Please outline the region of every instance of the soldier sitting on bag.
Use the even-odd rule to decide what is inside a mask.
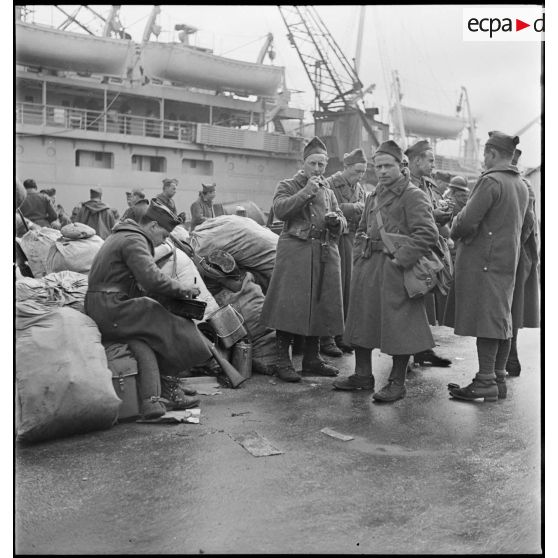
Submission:
[[[162,397],[169,409],[185,409],[199,402],[185,396],[178,383],[178,374],[183,371],[189,371],[192,367],[206,363],[212,356],[205,341],[193,321],[172,314],[158,302],[146,295],[151,293],[176,298],[193,298],[201,292],[195,285],[185,288],[177,281],[163,274],[156,265],[153,256],[154,246],[158,246],[180,222],[176,215],[154,198],[139,223],[129,220],[117,224],[98,252],[91,266],[88,288],[85,300],[85,312],[96,321],[104,341],[126,341],[130,339],[138,339],[148,344],[155,352],[162,376]],[[148,414],[161,408],[159,403],[151,399],[158,394],[142,394],[142,414]]]

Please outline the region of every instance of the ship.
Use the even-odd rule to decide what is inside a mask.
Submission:
[[[141,187],[149,198],[161,192],[163,178],[170,177],[180,180],[175,205],[187,214],[203,183],[216,183],[220,205],[227,208],[246,199],[264,210],[269,209],[277,182],[296,173],[304,140],[302,135],[284,130],[296,128],[292,122],[303,123],[304,111],[291,106],[283,67],[264,62],[264,50],[273,43],[269,38],[257,61],[243,61],[216,55],[211,49],[191,45],[189,38],[197,29],[185,24],[177,24],[178,41],[159,43],[157,17],[161,8],[154,6],[147,22],[141,42],[135,42],[123,28],[118,17],[119,6],[113,6],[104,20],[103,33],[94,34],[84,25],[73,25],[75,31],[68,30],[69,23],[80,23],[72,14],[58,28],[31,21],[32,6],[16,7],[15,26],[15,142],[16,172],[19,179],[34,178],[41,188],[56,188],[58,203],[70,209],[79,202],[88,199],[90,186],[102,186],[104,201],[112,207],[125,208],[125,191]]]

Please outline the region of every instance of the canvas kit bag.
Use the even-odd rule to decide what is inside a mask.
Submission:
[[[451,257],[448,249],[447,260],[444,254],[438,254],[441,250],[440,246],[437,246],[427,254],[420,257],[410,269],[405,269],[403,273],[404,279],[404,285],[408,295],[412,299],[421,297],[438,287],[442,294],[447,294],[447,287],[451,278]],[[381,237],[387,250],[394,256],[399,247],[408,243],[409,237],[405,235],[386,232],[384,226],[380,211],[376,211],[376,217],[380,232]]]

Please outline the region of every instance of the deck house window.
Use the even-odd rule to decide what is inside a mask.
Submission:
[[[82,150],[76,150],[75,157],[75,167],[86,167],[110,169],[114,169],[114,154],[109,152]]]
[[[138,155],[132,155],[132,169],[136,171],[151,172],[166,172],[167,166],[166,157]]]
[[[190,159],[182,159],[182,174],[192,174],[209,176],[213,176],[213,161]]]

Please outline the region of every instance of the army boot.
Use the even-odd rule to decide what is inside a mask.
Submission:
[[[161,388],[158,364],[153,350],[144,342],[137,339],[128,341],[128,346],[136,359],[138,368],[138,390],[140,401],[140,413],[143,419],[151,419],[163,416],[166,412],[166,408],[161,399]]]
[[[344,353],[352,354],[354,350],[352,346],[345,343],[343,339],[343,335],[338,335],[334,337],[337,347]]]
[[[496,383],[498,391],[498,399],[505,399],[507,396],[506,373],[505,369],[502,371],[496,371]]]
[[[310,375],[329,376],[336,376],[339,374],[339,370],[322,359],[319,355],[319,337],[315,336],[307,336],[305,339],[305,343],[302,364],[302,372]]]
[[[335,389],[350,391],[364,390],[373,391],[375,386],[374,377],[372,374],[371,359],[371,349],[356,347],[355,360],[355,373],[343,380],[337,380],[332,383]]]
[[[191,408],[198,407],[200,402],[198,398],[187,396],[180,387],[178,377],[174,376],[161,376],[161,396],[164,400],[167,410],[183,410]]]
[[[379,392],[373,394],[373,398],[377,401],[384,402],[393,402],[406,396],[405,382],[408,362],[410,355],[393,355],[393,363],[388,382]]]
[[[330,336],[323,336],[319,338],[319,343],[320,347],[319,351],[323,354],[334,357],[339,357],[343,355],[343,351],[336,345],[334,337]]]
[[[468,401],[473,401],[476,399],[484,399],[485,402],[492,402],[497,401],[499,392],[494,375],[488,374],[482,374],[478,373],[470,384],[462,388],[458,385],[453,383],[448,384],[448,389],[452,398]]]
[[[276,371],[279,378],[286,382],[298,382],[301,380],[301,376],[295,371],[289,352],[290,347],[293,335],[287,332],[276,330]]]

